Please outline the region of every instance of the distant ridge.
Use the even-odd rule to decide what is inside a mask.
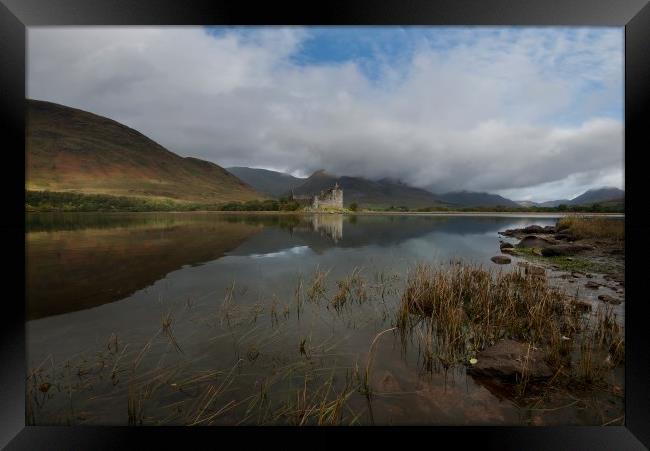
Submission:
[[[313,195],[330,188],[337,182],[344,191],[344,205],[350,205],[353,201],[364,207],[378,207],[403,206],[411,208],[422,208],[447,205],[439,200],[435,195],[423,189],[412,187],[400,182],[387,179],[372,181],[361,177],[339,176],[332,175],[323,170],[315,172],[293,191],[295,195]]]
[[[227,170],[234,175],[260,192],[276,198],[287,194],[290,190],[299,186],[304,183],[306,179],[295,177],[285,173],[258,168],[240,167],[228,167]]]
[[[247,201],[266,197],[218,165],[210,162],[190,157],[182,157],[168,150],[139,132],[115,121],[89,112],[53,103],[35,100],[27,100],[26,173],[26,190],[72,191],[87,194],[104,194],[139,197],[166,198],[184,201],[205,202]]]
[[[625,192],[620,189],[612,187],[602,187],[604,188],[591,189],[571,200],[571,205],[581,205],[605,202],[611,202],[617,200],[624,201]]]
[[[625,191],[614,187],[604,187],[600,188],[591,189],[572,199],[561,199],[542,202],[523,201],[517,202],[523,206],[557,207],[563,204],[569,206],[582,206],[591,205],[597,203],[613,205],[623,204],[625,196]]]
[[[499,195],[482,192],[458,191],[441,194],[438,196],[440,199],[451,204],[458,205],[464,207],[494,207],[498,206],[507,207],[519,207],[520,205],[513,201]]]

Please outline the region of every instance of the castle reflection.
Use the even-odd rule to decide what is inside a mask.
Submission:
[[[316,214],[311,217],[312,230],[318,232],[322,236],[328,237],[336,243],[343,238],[343,215],[337,214]]]

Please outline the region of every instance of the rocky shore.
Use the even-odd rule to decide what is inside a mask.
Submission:
[[[569,228],[563,227],[560,221],[554,226],[546,226],[532,225],[517,229],[508,229],[499,233],[503,238],[500,243],[500,253],[515,257],[515,264],[526,267],[528,271],[545,274],[558,285],[577,293],[577,297],[582,297],[591,302],[603,302],[620,306],[625,300],[624,252],[624,241],[602,238],[579,237]],[[505,262],[505,255],[495,256],[494,261],[498,263]]]
[[[579,233],[559,220],[555,226],[530,225],[526,227],[499,232],[502,238],[499,247],[500,255],[496,255],[491,259],[495,264],[514,265],[523,268],[525,274],[547,278],[550,284],[564,290],[570,303],[576,311],[583,312],[590,321],[597,321],[602,311],[610,311],[618,327],[624,327],[625,292],[623,223],[616,224],[621,234],[612,233],[610,237],[598,230],[590,235],[583,230]],[[555,371],[551,371],[546,363],[550,356],[519,341],[504,339],[478,353],[476,363],[467,371],[492,391],[508,391],[514,388],[513,382],[525,379],[532,385],[545,386],[558,375]],[[612,404],[619,402],[620,396],[608,389],[601,392]],[[576,337],[561,336],[558,340],[566,340],[568,346]],[[611,358],[611,353],[603,357],[605,362]],[[610,386],[620,390],[617,382]]]

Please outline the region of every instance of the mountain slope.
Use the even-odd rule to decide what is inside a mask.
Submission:
[[[382,207],[397,206],[404,206],[412,208],[419,208],[435,206],[446,206],[436,196],[425,190],[408,186],[402,183],[385,179],[373,181],[359,177],[351,177],[347,176],[337,177],[329,174],[324,171],[317,171],[305,180],[303,184],[293,190],[295,195],[313,195],[332,187],[337,183],[343,190],[344,204],[348,206],[351,202],[356,202],[365,207],[370,206]]]
[[[617,188],[607,187],[602,188],[589,190],[573,199],[570,202],[571,205],[582,205],[605,202],[616,201],[624,201],[625,192]]]
[[[438,196],[441,200],[451,204],[458,205],[464,207],[490,207],[494,206],[513,207],[519,207],[520,205],[513,201],[499,195],[482,192],[458,191],[445,193]]]
[[[26,173],[26,189],[31,190],[72,191],[89,194],[98,193],[116,195],[168,198],[185,201],[204,202],[245,201],[265,197],[218,165],[198,159],[176,155],[137,131],[110,119],[80,110],[48,102],[27,100]]]
[[[227,170],[234,175],[258,191],[273,197],[280,197],[288,193],[291,189],[299,186],[305,182],[305,179],[294,177],[288,174],[280,172],[256,168],[240,167],[228,167]]]
[[[544,202],[537,204],[538,205],[544,207],[556,207],[563,204],[567,205],[571,204],[571,200],[565,199],[561,199],[557,200],[553,200]]]
[[[617,188],[609,187],[602,187],[604,188],[591,189],[572,199],[565,199],[553,200],[539,203],[531,202],[534,205],[544,207],[556,207],[563,204],[568,205],[582,206],[589,205],[596,203],[605,203],[611,206],[624,203],[625,191]]]

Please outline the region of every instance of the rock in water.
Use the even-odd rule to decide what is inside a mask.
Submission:
[[[511,259],[508,257],[501,255],[497,256],[493,256],[491,259],[494,263],[501,264],[507,264],[511,263]]]
[[[598,290],[600,286],[601,285],[597,283],[592,281],[588,281],[585,285],[586,288],[594,289]]]
[[[548,246],[542,249],[542,256],[563,256],[575,254],[584,251],[593,249],[591,246],[574,244],[559,244],[555,245]]]
[[[602,301],[610,304],[617,305],[621,304],[622,300],[612,297],[613,296],[603,294],[598,296],[598,299]]]
[[[503,250],[507,248],[512,248],[514,247],[513,244],[512,244],[508,242],[504,242],[500,244],[500,249]]]
[[[467,370],[469,373],[476,376],[489,377],[502,379],[513,381],[524,372],[533,380],[547,379],[553,376],[553,371],[544,361],[544,355],[540,350],[535,350],[527,344],[522,343],[507,339],[502,339],[493,346],[481,351],[476,357],[478,362]]]
[[[521,241],[515,247],[522,248],[545,248],[551,246],[555,244],[555,242],[543,237],[538,236],[534,235],[528,235],[521,239]]]

